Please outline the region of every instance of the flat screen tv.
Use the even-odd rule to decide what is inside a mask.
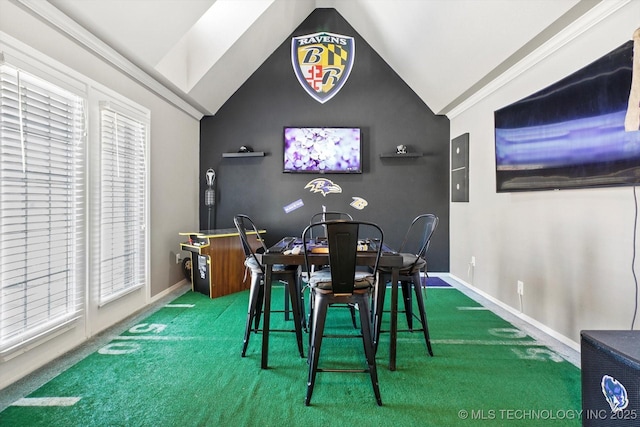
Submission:
[[[288,173],[313,173],[317,174],[342,173],[362,173],[362,133],[360,128],[354,127],[284,127],[284,146],[283,151],[284,155],[283,172]]]
[[[624,123],[629,98],[632,76],[633,42],[629,41],[601,58],[554,84],[528,97],[494,112],[495,126],[496,192],[505,192],[630,185],[640,182],[640,131],[625,132]]]

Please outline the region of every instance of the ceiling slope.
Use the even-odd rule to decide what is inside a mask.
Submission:
[[[512,66],[558,34],[598,4],[599,0],[145,0],[47,0],[52,5],[203,114],[213,115],[243,83],[316,7],[334,7],[436,114],[447,114]],[[22,3],[32,3],[36,0],[15,0]]]

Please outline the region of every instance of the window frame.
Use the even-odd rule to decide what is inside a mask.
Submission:
[[[113,90],[50,58],[20,41],[0,31],[0,64],[7,64],[24,71],[83,98],[84,108],[85,145],[82,157],[84,199],[81,207],[83,222],[82,233],[83,254],[78,258],[80,263],[77,284],[81,297],[82,305],[76,316],[71,316],[67,321],[50,327],[35,334],[29,339],[0,349],[0,363],[11,359],[63,334],[74,340],[84,340],[113,323],[113,319],[120,319],[150,302],[150,216],[149,212],[150,200],[150,134],[151,114],[149,109],[136,103]],[[116,295],[108,301],[100,304],[94,273],[96,266],[96,246],[100,240],[99,227],[99,217],[95,215],[100,201],[95,199],[99,192],[100,154],[99,110],[101,104],[111,106],[144,121],[146,128],[146,136],[144,153],[146,169],[145,181],[144,220],[144,254],[140,255],[144,265],[143,283],[130,291]],[[107,311],[105,306],[109,301],[126,300]]]
[[[92,161],[94,169],[100,171],[99,182],[99,188],[100,199],[93,200],[100,205],[93,208],[94,214],[93,223],[100,226],[99,230],[94,226],[94,232],[89,234],[93,237],[97,236],[100,245],[99,256],[92,259],[92,268],[99,272],[100,281],[98,293],[98,306],[101,307],[129,293],[148,286],[149,248],[149,164],[148,160],[150,120],[148,112],[140,110],[134,110],[132,104],[124,104],[113,96],[103,93],[98,103],[99,129],[99,156],[99,165]],[[133,227],[141,227],[134,243],[142,246],[143,254],[135,253],[133,263],[142,263],[143,265],[137,267],[142,278],[138,278],[137,283],[130,283],[122,288],[108,293],[103,292],[103,280],[105,272],[105,240],[112,237],[104,235],[110,231],[105,228],[106,220],[105,204],[107,200],[105,181],[106,156],[103,114],[111,114],[130,122],[126,130],[131,131],[131,126],[133,122],[144,129],[141,143],[143,144],[142,150],[134,150],[133,154],[143,157],[134,160],[142,163],[143,171],[138,170],[134,173],[143,172],[142,183],[139,178],[134,191],[142,191],[144,198],[141,209],[143,218],[142,223],[134,224]],[[127,265],[125,268],[136,268]],[[141,212],[137,212],[138,218]]]
[[[2,144],[0,155],[0,197],[3,201],[0,212],[4,212],[0,222],[0,355],[4,355],[33,342],[42,336],[68,326],[83,316],[85,303],[86,231],[84,208],[86,193],[86,97],[51,82],[46,77],[25,70],[5,60],[0,63],[0,94],[3,100],[0,110],[0,140]]]

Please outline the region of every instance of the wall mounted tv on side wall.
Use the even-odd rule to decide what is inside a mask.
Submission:
[[[356,127],[285,127],[283,142],[283,173],[314,173],[318,174],[331,173],[362,173],[362,133],[360,128]]]
[[[630,185],[640,182],[640,131],[625,132],[624,124],[632,80],[633,42],[629,41],[601,58],[554,84],[528,97],[495,112],[496,187],[498,192],[504,192]]]

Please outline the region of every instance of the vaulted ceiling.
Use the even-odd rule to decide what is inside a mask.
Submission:
[[[518,62],[547,42],[598,4],[600,0],[47,0],[15,0],[40,14],[43,8],[55,9],[54,15],[50,9],[45,15],[65,16],[97,39],[101,46],[114,49],[122,58],[201,114],[214,114],[226,101],[315,8],[334,7],[436,114],[447,114]]]

